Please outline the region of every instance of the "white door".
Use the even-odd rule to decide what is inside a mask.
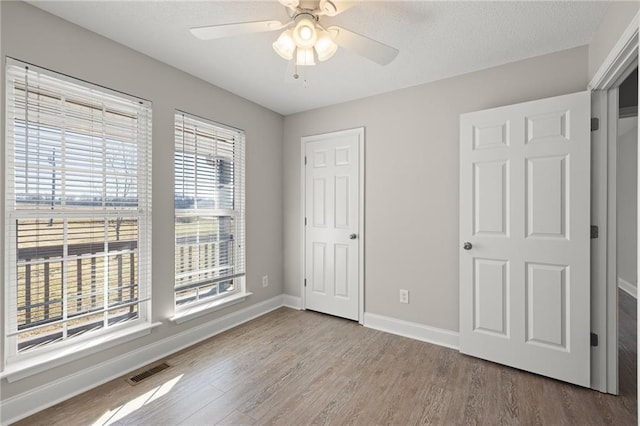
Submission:
[[[460,352],[583,386],[590,385],[590,92],[573,94],[460,115]]]
[[[305,196],[304,221],[305,237],[304,300],[305,308],[355,320],[359,320],[361,265],[361,226],[360,222],[361,208],[360,168],[362,144],[364,133],[363,128],[302,138],[305,156],[304,176],[305,180],[304,192]]]

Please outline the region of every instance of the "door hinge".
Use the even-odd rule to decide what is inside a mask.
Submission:
[[[590,238],[593,239],[597,239],[599,236],[599,231],[598,226],[594,225],[591,225],[590,230]]]
[[[590,333],[590,345],[594,347],[597,347],[598,345],[598,335],[594,333]]]
[[[304,287],[308,286],[307,285],[307,280],[305,277],[304,282]]]
[[[304,164],[307,165],[307,156],[305,156],[304,159]]]
[[[598,131],[599,129],[599,118],[594,118],[596,117],[592,118],[591,119],[591,131]]]
[[[307,223],[307,217],[305,217],[304,220],[304,224],[306,227]]]

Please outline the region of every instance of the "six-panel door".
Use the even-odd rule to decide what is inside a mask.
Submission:
[[[461,115],[460,124],[460,350],[464,353],[584,386],[590,386],[590,236],[590,101],[589,92],[585,92]],[[472,243],[469,250],[464,249],[463,242]]]
[[[305,303],[306,308],[358,321],[359,303],[359,216],[359,142],[362,135],[362,131],[344,131],[305,139],[304,145],[306,158],[305,173],[305,274],[306,278]]]

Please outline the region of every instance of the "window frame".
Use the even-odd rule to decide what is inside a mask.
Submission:
[[[5,326],[3,332],[5,373],[26,368],[33,369],[33,365],[55,363],[57,358],[75,358],[79,355],[94,352],[98,346],[110,345],[126,340],[127,335],[146,333],[156,326],[151,323],[151,201],[152,103],[148,101],[8,57],[5,64],[5,197],[5,244],[5,276],[4,296]],[[17,171],[15,157],[18,144],[15,132],[17,119],[12,113],[20,101],[12,92],[18,80],[19,69],[24,69],[25,75],[38,75],[51,80],[51,85],[44,84],[45,89],[63,98],[78,102],[77,93],[84,95],[90,93],[90,99],[105,105],[99,116],[104,121],[105,114],[119,111],[116,101],[129,105],[136,111],[136,138],[128,142],[136,151],[135,183],[136,187],[136,207],[130,209],[107,207],[107,198],[103,197],[100,207],[91,213],[87,207],[75,209],[61,203],[57,210],[49,210],[47,214],[39,206],[22,209],[18,208],[16,176]],[[85,217],[104,222],[122,217],[136,220],[136,245],[133,253],[137,257],[135,269],[137,281],[135,287],[136,295],[130,305],[136,307],[136,317],[120,323],[110,323],[108,314],[115,309],[106,299],[95,313],[103,315],[103,325],[97,329],[75,335],[66,336],[66,331],[62,332],[63,339],[50,341],[42,346],[29,349],[21,353],[18,346],[18,236],[17,221],[23,219],[42,220],[46,217],[63,221],[61,246],[64,254],[54,262],[61,262],[62,320],[53,322],[67,324],[62,328],[67,329],[74,317],[69,305],[67,291],[70,284],[66,272],[74,258],[67,251],[68,220],[76,218]],[[66,124],[59,127],[44,125],[47,131],[56,130],[62,134],[73,133]],[[70,156],[61,135],[59,146],[55,138],[52,146]],[[62,116],[69,113],[67,104],[54,111]],[[105,263],[114,253],[107,250],[103,255]],[[66,183],[60,187],[66,204],[65,191],[68,187]],[[43,123],[37,122],[34,126],[42,131]],[[85,138],[91,136],[78,130],[78,134]],[[105,246],[111,241],[105,231]],[[31,121],[25,120],[25,128],[29,128]],[[53,263],[47,258],[43,258],[43,263]],[[107,158],[103,151],[103,162]],[[115,103],[109,104],[110,98]]]
[[[244,131],[176,109],[174,116],[175,133],[174,148],[174,262],[174,305],[175,315],[171,321],[181,322],[197,315],[202,311],[216,310],[242,301],[251,294],[246,292],[246,251],[245,236],[246,232],[245,185],[246,158],[245,160],[246,138]],[[185,286],[178,287],[178,277],[185,275],[189,275],[190,271],[178,272],[179,233],[178,226],[179,219],[192,218],[196,220],[203,217],[228,218],[233,222],[232,236],[234,259],[228,267],[235,272]],[[221,201],[213,199],[209,200],[214,207],[210,208],[198,208],[197,171],[194,167],[193,193],[195,208],[178,208],[178,175],[179,171],[178,156],[182,159],[181,171],[185,169],[185,155],[193,156],[192,163],[196,166],[201,160],[199,156],[205,157],[221,163],[211,168],[217,173],[214,178],[205,183],[212,186],[222,181],[221,162],[231,160],[233,170],[231,186],[233,187],[232,208],[216,208]],[[232,139],[233,150],[226,160],[216,151],[198,150],[197,133],[196,128],[212,132],[206,134],[220,143],[224,137]],[[197,295],[195,300],[178,305],[178,292],[189,287],[199,288],[217,283],[216,294],[201,298]],[[193,136],[192,151],[185,150],[185,131],[187,124]],[[234,290],[220,293],[220,283],[229,280],[233,282]],[[186,185],[184,175],[181,188],[183,192]],[[202,271],[197,269],[191,271],[191,275]]]

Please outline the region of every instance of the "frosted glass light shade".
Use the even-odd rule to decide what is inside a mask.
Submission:
[[[315,23],[309,19],[305,18],[304,19],[300,19],[293,30],[293,39],[296,45],[300,48],[309,48],[313,47],[317,40],[318,35],[315,27]]]
[[[319,61],[325,61],[331,58],[336,52],[338,47],[331,37],[327,32],[323,31],[320,34],[314,47],[316,51]]]
[[[272,45],[277,54],[284,59],[289,60],[293,59],[293,55],[296,45],[292,37],[292,30],[284,31]]]
[[[313,48],[302,48],[298,47],[296,54],[296,65],[301,66],[311,66],[315,65],[314,57]]]

